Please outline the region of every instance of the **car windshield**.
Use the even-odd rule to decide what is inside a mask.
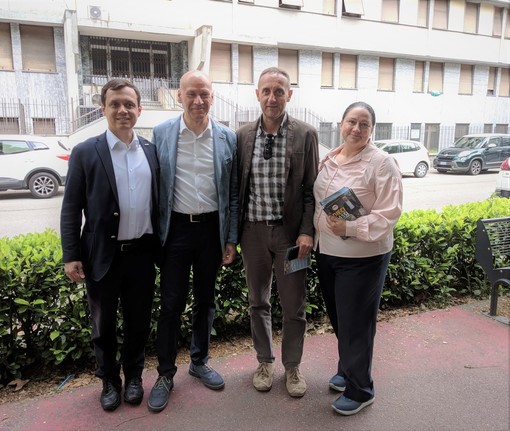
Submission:
[[[461,138],[460,138],[455,142],[454,147],[459,148],[478,148],[482,142],[485,138],[483,137],[463,137]]]

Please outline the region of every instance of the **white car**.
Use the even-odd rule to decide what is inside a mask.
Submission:
[[[378,140],[374,142],[375,145],[392,156],[397,162],[401,172],[403,173],[412,174],[418,178],[424,177],[428,172],[430,165],[430,159],[428,150],[419,142],[415,141],[396,139],[391,139],[387,140]]]
[[[502,162],[496,183],[496,194],[502,197],[510,198],[510,157]]]
[[[27,135],[0,135],[0,191],[29,189],[34,198],[50,198],[58,192],[59,186],[65,185],[67,173],[70,150],[63,144],[61,139],[52,137],[43,137]]]

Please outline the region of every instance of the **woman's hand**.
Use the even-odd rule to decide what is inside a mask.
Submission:
[[[330,214],[327,218],[327,222],[328,226],[335,235],[342,236],[346,236],[346,222],[344,219],[336,217]]]

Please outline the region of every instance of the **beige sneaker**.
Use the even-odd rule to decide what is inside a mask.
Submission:
[[[253,384],[255,388],[259,391],[264,391],[262,392],[268,391],[271,389],[273,381],[274,367],[274,363],[267,363],[263,362],[259,364],[259,365],[254,375],[253,380]]]
[[[286,385],[288,393],[293,397],[301,397],[305,394],[306,390],[306,383],[304,379],[299,370],[300,369],[296,367],[286,370]]]

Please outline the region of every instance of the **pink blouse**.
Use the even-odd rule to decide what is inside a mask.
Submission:
[[[393,247],[393,229],[399,218],[402,211],[403,189],[401,174],[394,159],[370,142],[362,151],[351,159],[339,165],[334,158],[342,150],[343,146],[331,150],[321,162],[319,166],[319,172],[314,185],[315,208],[314,219],[315,235],[314,248],[320,247],[320,252],[329,255],[341,257],[368,257],[388,253]],[[364,208],[370,211],[368,215],[360,217],[354,221],[346,221],[346,234],[349,238],[343,239],[331,231],[326,223],[327,216],[319,202],[344,186],[350,187],[358,197]]]

